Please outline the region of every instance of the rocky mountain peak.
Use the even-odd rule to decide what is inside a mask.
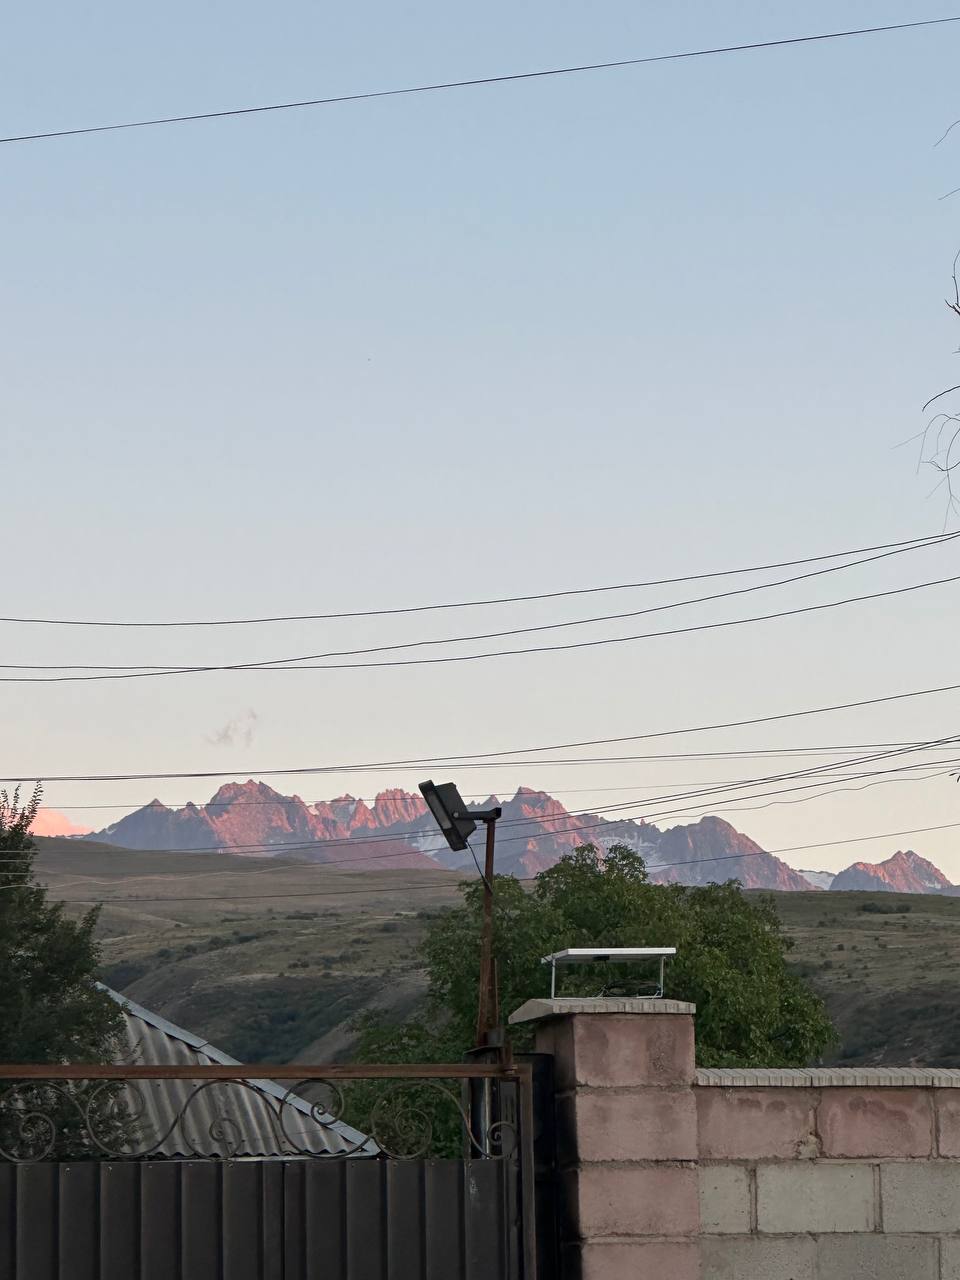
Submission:
[[[831,885],[831,890],[868,890],[907,893],[924,893],[941,892],[951,888],[951,882],[936,866],[911,850],[899,851],[881,863],[873,864],[861,861],[854,863],[836,876]]]
[[[810,879],[769,853],[725,819],[712,815],[664,830],[639,818],[572,812],[546,791],[522,786],[503,805],[503,820],[497,834],[497,870],[521,876],[534,875],[580,844],[591,842],[603,849],[622,842],[642,854],[652,880],[696,885],[736,878],[745,888],[790,891],[862,889],[907,893],[960,893],[936,866],[912,850],[899,850],[882,863],[857,862],[835,877],[825,872],[810,872]],[[253,857],[281,854],[323,862],[344,857],[345,843],[363,860],[367,849],[387,856],[371,860],[370,867],[418,867],[467,865],[470,859],[440,847],[421,796],[396,788],[383,789],[370,804],[349,794],[307,805],[298,795],[285,796],[263,782],[251,780],[224,783],[206,804],[170,809],[157,799],[88,838],[133,849],[230,850]],[[493,795],[480,807],[487,808],[500,803]]]

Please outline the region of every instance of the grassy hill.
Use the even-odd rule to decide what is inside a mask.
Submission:
[[[460,873],[423,871],[351,872],[284,859],[255,859],[231,855],[149,853],[60,839],[38,840],[37,873],[53,894],[79,912],[92,901],[104,901],[98,929],[103,952],[102,979],[110,985],[244,1060],[328,1060],[348,1054],[352,1038],[348,1025],[359,1012],[372,1007],[401,1018],[419,1002],[426,984],[415,957],[427,914],[456,899]]]
[[[776,894],[777,907],[794,947],[791,960],[825,1000],[842,1041],[830,1060],[842,1065],[960,1065],[960,898],[859,892]]]
[[[66,840],[39,840],[38,873],[56,895],[81,910],[88,900],[125,899],[106,904],[100,918],[104,980],[152,1009],[200,1034],[241,1059],[330,1061],[349,1056],[356,1014],[372,1009],[400,1018],[414,1011],[426,988],[416,951],[430,915],[458,898],[459,873],[425,871],[351,872],[283,859],[257,859],[227,855],[150,853]],[[842,1041],[830,1060],[845,1065],[960,1065],[960,898],[879,893],[810,893],[774,894],[787,933],[794,942],[792,962],[825,999]]]

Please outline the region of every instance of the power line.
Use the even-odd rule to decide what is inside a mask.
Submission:
[[[931,767],[927,765],[902,766],[896,770],[871,772],[849,775],[844,781],[866,777],[875,779],[861,787],[827,786],[820,779],[806,788],[786,788],[753,796],[734,797],[718,806],[723,812],[736,814],[760,810],[779,805],[805,803],[843,792],[858,791],[876,786],[899,782],[925,781],[950,774],[953,770],[941,770],[928,773],[917,773],[909,777],[885,776]],[[535,835],[528,833],[500,838],[498,845],[529,841],[533,839],[549,839],[565,835],[577,835],[594,830],[600,830],[633,821],[634,817],[626,816],[619,819],[610,819],[578,824],[558,832],[545,831]],[[409,852],[392,852],[387,854],[367,855],[314,863],[303,862],[301,867],[313,866],[318,869],[410,856]],[[247,871],[216,870],[208,872],[186,872],[186,877],[223,876],[243,876],[276,873],[290,870],[288,866],[279,865]],[[214,849],[161,849],[145,850],[116,846],[117,854],[187,854],[219,853]],[[742,805],[743,800],[760,798],[765,795],[777,796],[822,786],[824,790],[792,800],[771,800],[761,805]],[[663,813],[651,812],[650,816],[659,820],[665,817],[680,818],[704,812],[702,808],[671,810]],[[281,858],[270,853],[279,846],[265,846],[262,851],[241,853],[239,857],[275,857],[277,863],[281,863]],[[138,880],[169,877],[169,873],[138,873],[132,870],[126,873]],[[445,845],[430,849],[412,850],[429,857],[445,851]],[[89,872],[67,873],[85,879],[104,879],[104,877],[93,877]],[[21,866],[21,859],[6,860],[9,865]],[[226,854],[234,853],[232,848],[224,848]],[[760,850],[774,854],[779,850]],[[877,779],[876,772],[886,775]],[[437,864],[436,870],[444,870],[441,865]],[[538,820],[525,820],[533,824]]]
[[[640,754],[570,757],[543,757],[506,763],[499,761],[467,761],[449,766],[453,770],[471,770],[538,767],[546,766],[586,766],[654,762],[678,759],[710,761],[716,759],[722,760],[761,759],[811,755],[815,757],[831,753],[817,750],[810,753],[798,748],[796,751],[695,753],[659,756]],[[198,804],[189,800],[180,805],[163,805],[167,810],[173,810],[193,804],[200,810],[236,805],[296,805],[296,798],[280,796],[275,800],[234,801],[209,801]],[[58,810],[119,808],[133,810],[150,807],[159,801],[152,799],[146,802],[115,802],[111,804],[72,805],[68,802],[45,803],[41,809]],[[879,743],[847,748],[836,762],[839,767],[845,762],[845,757],[857,751],[909,746],[909,743]],[[576,793],[572,790],[540,788],[533,789],[553,796]],[[410,766],[386,766],[382,769],[394,769],[409,773]],[[578,790],[629,790],[626,786],[615,788],[584,788]],[[362,767],[352,772],[381,771],[374,767]],[[307,807],[331,802],[303,802]],[[336,774],[352,770],[320,770]],[[478,799],[484,799],[490,792],[478,793]],[[110,780],[104,777],[92,781]],[[374,831],[369,838],[379,834]],[[429,762],[420,767],[428,767]]]
[[[908,777],[883,777],[867,783],[859,787],[850,787],[836,786],[827,788],[815,795],[807,795],[791,800],[769,800],[765,804],[744,806],[738,803],[738,797],[722,806],[723,812],[736,814],[760,810],[779,805],[791,805],[805,803],[835,794],[854,791],[860,791],[877,786],[903,782],[927,781],[935,777],[946,776],[947,770],[926,774],[919,774]],[[291,870],[287,865],[277,865],[266,868],[259,868],[241,872],[218,870],[207,872],[187,872],[185,878],[200,878],[212,876],[246,876],[272,874]],[[384,859],[403,855],[391,854],[368,857],[340,859],[314,864],[304,863],[300,865],[304,868],[311,865],[318,869],[324,869],[334,866]],[[573,832],[567,831],[558,834],[572,834],[612,826],[608,821],[590,824],[583,824],[573,828]],[[168,879],[171,873],[138,873],[131,871],[128,874],[139,882],[148,879]],[[104,877],[98,877],[86,872],[73,872],[73,878],[92,882],[111,883]],[[550,838],[550,832],[538,837],[532,837],[528,834],[504,838],[499,844],[528,841],[532,838]],[[118,846],[117,853],[143,852],[176,854],[184,851],[178,850],[130,850]],[[702,809],[674,811],[671,816],[682,817],[694,814],[702,814]],[[428,857],[444,851],[444,845],[435,849],[418,851]],[[21,866],[23,861],[19,859],[6,859],[0,865]],[[938,830],[959,824],[945,824],[944,827],[920,828],[915,831]],[[773,855],[786,850],[759,850]],[[58,874],[41,866],[40,871],[53,875]],[[796,850],[821,846],[810,846],[794,846]],[[13,873],[8,872],[4,873],[0,872],[0,879]],[[890,835],[909,834],[913,832],[898,832]],[[444,870],[438,863],[435,869]],[[862,837],[862,839],[869,839],[874,837]],[[746,854],[733,856],[749,856]],[[732,807],[735,802],[737,807]]]
[[[620,759],[658,762],[678,760],[751,759],[799,756],[837,755],[907,746],[911,744],[884,742],[837,746],[702,753],[679,753],[667,755],[633,756]],[[281,796],[278,792],[275,799],[206,801],[198,804],[191,800],[179,802],[163,802],[166,809],[179,810],[193,803],[198,810],[242,808],[267,805],[280,808],[303,806],[309,810],[313,805],[330,804],[334,801],[305,801],[298,797]],[[45,800],[37,813],[49,812],[121,809],[128,810],[130,816],[153,803],[152,799],[147,801],[134,801],[73,804],[69,801]],[[579,794],[598,794],[629,791],[629,786],[612,786],[572,788],[527,788],[534,794],[547,794],[552,797]],[[486,798],[489,792],[469,793],[463,797],[470,802],[477,802]],[[378,795],[349,797],[368,806],[376,801]],[[563,763],[607,763],[601,758],[587,757],[581,760],[563,761]],[[520,767],[543,763],[558,763],[549,761],[521,762]],[[507,766],[492,763],[490,767],[502,768]],[[662,782],[664,786],[685,784]],[[43,836],[42,832],[38,838],[68,838]],[[844,762],[838,760],[838,767]]]
[[[741,814],[765,810],[772,807],[789,806],[816,801],[834,795],[858,792],[878,786],[900,783],[923,782],[947,776],[954,776],[955,766],[945,770],[936,770],[924,773],[917,772],[905,777],[900,776],[886,777],[857,786],[842,786],[836,785],[826,786],[815,794],[802,796],[791,800],[773,799],[761,804],[745,804],[741,801],[752,798],[747,796],[724,802],[719,808],[723,814],[732,814],[736,817]],[[703,808],[674,811],[670,817],[687,817],[696,814],[701,817],[705,816]]]
[[[361,92],[315,99],[136,120],[104,125],[54,130],[0,138],[0,143],[26,142],[233,117],[237,117],[387,98],[422,94],[454,89],[524,81],[636,66],[829,41],[847,38],[935,26],[960,21],[960,17],[940,18],[829,32],[811,35],[684,51],[597,63],[426,84],[395,89]]]
[[[826,786],[815,795],[806,795],[790,800],[773,799],[758,805],[743,805],[742,800],[760,797],[736,797],[720,806],[723,812],[736,814],[760,810],[779,805],[793,805],[818,800],[834,794],[864,790],[877,786],[903,782],[925,781],[952,773],[952,769],[923,773],[915,773],[908,777],[894,776],[884,776],[877,779],[874,773],[854,774],[851,778],[867,777],[876,779],[858,787]],[[503,837],[497,844],[526,842],[532,839],[549,839],[557,835],[579,834],[584,831],[598,830],[635,820],[622,817],[618,820],[607,820],[586,824],[579,824],[558,833],[545,832],[537,836],[527,834]],[[278,865],[241,871],[219,869],[207,872],[185,872],[186,878],[200,878],[212,876],[249,876],[281,873],[290,870],[280,857],[269,859]],[[303,869],[309,866],[319,869],[385,859],[410,856],[395,852],[390,853],[300,864]],[[188,851],[177,849],[141,850],[116,845],[116,853],[171,854],[180,854]],[[171,873],[139,873],[132,870],[121,874],[129,875],[139,881],[151,879],[168,879]],[[111,882],[105,876],[93,876],[90,872],[69,872],[74,878],[105,883]],[[703,808],[668,811],[667,817],[686,817],[695,814],[703,815]],[[435,848],[415,850],[428,858],[445,851],[446,846],[442,845]],[[22,866],[22,859],[8,859],[0,861],[0,865]],[[266,851],[262,854],[244,854],[236,856],[269,857]],[[460,870],[463,868],[444,868],[438,863],[435,870]],[[198,850],[193,853],[216,853],[216,850]],[[888,772],[897,774],[907,771],[902,768]],[[920,765],[906,768],[920,770],[926,766]],[[784,850],[761,850],[773,854]],[[782,795],[782,791],[761,794]],[[786,788],[788,793],[801,788]],[[823,784],[816,782],[813,786],[818,787]],[[662,815],[650,814],[659,819]],[[41,867],[41,871],[47,871],[47,867]],[[58,872],[48,871],[52,875]],[[910,834],[902,832],[893,834]],[[942,829],[938,827],[929,830]]]
[[[682,793],[672,797],[656,797],[634,802],[639,812],[622,814],[618,817],[604,817],[589,823],[575,823],[562,829],[547,830],[542,834],[554,837],[610,828],[639,819],[659,822],[669,818],[688,817],[692,812],[703,813],[705,805],[728,811],[732,805],[745,801],[827,787],[832,782],[874,778],[931,769],[935,762],[927,761],[913,765],[901,765],[889,770],[869,770],[846,775],[842,778],[821,777],[801,785],[733,796],[717,795],[718,787],[712,791]],[[651,807],[651,800],[658,801],[688,801],[682,808],[662,809]],[[528,834],[499,838],[498,844],[541,838]],[[806,799],[819,799],[847,788],[831,786]],[[941,771],[941,777],[953,771],[960,757],[938,762],[952,767]],[[763,780],[758,779],[752,782],[744,781],[745,786],[763,785]],[[561,819],[541,818],[536,820],[542,825]],[[704,800],[694,811],[689,801]],[[528,818],[525,825],[533,825],[534,820]],[[921,780],[938,775],[926,774]],[[760,805],[752,808],[765,808],[770,806]],[[791,803],[795,802],[777,801],[774,803]],[[733,812],[747,811],[741,808]]]
[[[136,672],[145,674],[164,673],[181,673],[188,670],[271,668],[341,657],[349,657],[452,644],[463,644],[624,620],[694,605],[714,602],[792,584],[835,573],[894,556],[927,548],[960,537],[959,530],[932,542],[913,544],[844,563],[769,582],[760,583],[723,592],[617,613],[490,632],[420,640],[232,664],[225,668],[186,668],[181,665],[155,663],[121,664],[50,664],[0,663],[0,670]]]
[[[821,779],[798,786],[788,787],[775,790],[726,798],[718,798],[716,807],[727,810],[729,806],[744,800],[751,800],[827,787],[816,795],[803,798],[816,800],[841,791],[866,789],[862,788],[847,788],[830,785]],[[889,776],[931,769],[930,762],[909,766],[899,766],[895,769],[866,771],[849,775],[845,780],[857,780],[865,778],[880,778],[887,781],[908,780]],[[692,812],[688,805],[682,808],[670,810],[652,810],[643,816],[660,821],[687,816]],[[952,767],[941,771],[939,776],[945,776],[956,771],[960,758],[944,762]],[[919,776],[916,780],[927,780],[938,775],[934,773],[927,773]],[[750,806],[754,809],[772,807],[771,805]],[[775,801],[774,803],[799,803],[800,801]],[[597,826],[615,825],[609,822],[590,825]],[[696,811],[702,813],[705,806],[701,805]],[[746,812],[742,807],[732,812]]]
[[[830,764],[745,779],[740,779],[685,791],[634,799],[606,807],[605,814],[617,813],[622,810],[649,809],[650,804],[704,798],[715,798],[727,791],[814,776],[824,777],[837,766]],[[871,763],[914,752],[954,744],[958,739],[954,736],[946,739],[911,744],[906,747],[861,757],[846,763],[846,768],[859,764]],[[500,820],[499,828],[526,827],[536,824],[545,825],[583,816],[566,813],[561,815],[517,818]],[[433,828],[418,828],[403,834],[375,833],[365,839],[371,843],[375,841],[411,840],[434,835]],[[320,846],[329,847],[338,840],[306,842],[281,842],[265,846],[272,850],[288,848],[303,850]],[[231,851],[238,852],[264,849],[264,844],[258,843],[251,845],[231,845]],[[604,826],[618,819],[605,817],[593,826]],[[203,852],[208,851],[200,848],[187,848],[180,852]],[[921,767],[929,768],[933,762],[927,761]],[[555,834],[548,828],[546,835]],[[351,843],[349,839],[338,843]]]
[[[308,890],[294,893],[243,895],[216,895],[151,897],[147,896],[109,899],[69,899],[65,901],[81,905],[103,902],[104,906],[121,902],[131,904],[164,902],[229,901],[261,901],[292,898],[305,900],[365,893],[372,896],[377,893],[412,892],[460,890],[463,880],[458,884],[440,885],[394,885],[379,890],[361,889],[327,890],[312,893]],[[758,849],[740,854],[728,855],[669,862],[647,862],[648,871],[654,876],[663,870],[682,866],[731,861],[764,855],[774,857],[780,854],[914,834],[960,827],[960,822],[935,826],[883,833],[771,850]],[[517,877],[520,883],[533,883],[538,877]],[[20,886],[4,886],[11,889]]]
[[[289,622],[324,621],[390,616],[541,601],[569,597],[647,588],[762,572],[900,548],[934,545],[952,539],[957,534],[940,534],[784,561],[724,570],[703,572],[673,577],[532,594],[400,607],[337,612],[207,620],[127,621],[115,620],[88,620],[30,617],[0,617],[0,623],[99,628],[191,628],[258,625]]]
[[[711,795],[737,788],[793,779],[827,775],[838,767],[834,762],[800,769],[712,785],[670,795],[651,797],[656,801],[693,798]],[[862,756],[845,762],[844,768],[870,763],[927,750],[950,747],[960,741],[960,735],[952,735],[941,739],[916,742],[903,747]],[[611,813],[644,805],[646,800],[633,800],[606,806],[605,813]],[[530,819],[516,819],[500,825],[517,825]],[[539,820],[547,822],[557,820],[547,817]],[[933,762],[927,761],[924,767],[929,767]]]
[[[782,848],[771,852],[777,854],[782,854],[870,841],[876,839],[898,838],[905,835],[923,834],[960,827],[960,822],[956,823],[942,824],[918,828],[878,833],[871,835],[854,837],[831,841]]]
[[[649,806],[677,801],[706,799],[708,803],[724,801],[724,792],[784,781],[815,778],[811,786],[818,787],[826,781],[854,779],[877,776],[869,772],[833,775],[836,765],[829,764],[776,774],[736,780],[682,792],[638,798],[606,808],[607,815],[625,810],[641,809],[642,815],[652,817],[677,816],[688,810],[658,810]],[[217,846],[195,846],[172,849],[132,850],[123,846],[115,846],[125,852],[202,854],[218,852],[219,847],[239,856],[279,856],[282,852],[301,853],[314,849],[363,844],[408,842],[435,834],[431,827],[396,833],[375,832],[369,836],[359,836]],[[635,819],[637,814],[621,813],[619,817],[600,816],[598,821],[578,825],[575,818],[593,815],[565,813],[561,815],[528,817],[503,820],[500,828],[541,826],[547,829],[536,836],[526,834],[511,839],[548,838],[573,832],[604,828]],[[951,745],[958,740],[954,737],[918,743],[848,761],[844,767],[878,762],[894,757]],[[327,866],[340,862],[363,861],[406,856],[402,852],[394,851],[386,854],[336,860],[318,865]],[[952,765],[953,761],[925,761],[917,765],[902,765],[893,770],[876,772],[881,773],[928,769],[939,762]],[[752,799],[806,789],[798,787],[742,797]],[[559,830],[549,825],[574,820],[573,825]],[[413,850],[428,855],[440,850]],[[500,838],[499,844],[511,841],[510,836]]]
[[[312,670],[338,671],[460,663],[551,652],[564,652],[723,629],[819,612],[866,601],[900,596],[920,590],[960,582],[960,574],[905,586],[767,614],[622,636],[480,653],[348,663],[303,663],[296,665],[212,664],[205,666],[86,675],[24,676],[1,676],[0,683],[32,683],[95,682],[159,678],[181,675],[239,671],[250,672],[296,672]]]
[[[817,715],[827,714],[959,691],[960,682],[889,695],[738,720],[697,725],[638,734],[477,753],[442,756],[425,756],[403,759],[350,764],[259,769],[249,771],[259,777],[280,776],[301,776],[343,773],[373,772],[389,768],[406,768],[441,765],[452,770],[491,766],[504,760],[516,765],[512,757],[548,751],[571,750],[585,747],[651,740],[668,737],[746,727]],[[0,777],[0,782],[14,784],[41,777],[47,783],[68,783],[193,780],[229,777],[237,773],[235,768],[230,770],[63,775],[52,775],[42,770],[26,770]]]

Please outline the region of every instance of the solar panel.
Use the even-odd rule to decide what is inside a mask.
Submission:
[[[633,963],[651,960],[659,960],[659,980],[652,994],[654,998],[663,998],[666,959],[677,954],[676,947],[614,947],[610,948],[568,948],[543,957],[542,963],[551,965],[551,998],[556,998],[556,970],[558,965],[568,965],[582,963]]]

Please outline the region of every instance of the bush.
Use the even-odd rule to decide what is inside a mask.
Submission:
[[[151,968],[147,962],[135,961],[123,961],[104,967],[101,972],[105,984],[117,990],[122,991],[149,973]]]

